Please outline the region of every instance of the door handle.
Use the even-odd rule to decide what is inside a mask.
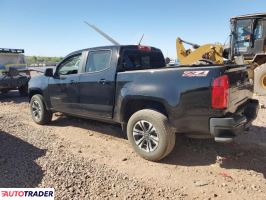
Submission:
[[[73,80],[70,81],[71,86],[72,84],[76,84],[77,83]]]
[[[103,85],[107,84],[106,83],[106,79],[100,79],[99,83]]]

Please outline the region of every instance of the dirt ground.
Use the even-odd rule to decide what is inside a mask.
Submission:
[[[258,117],[251,127],[248,133],[240,136],[231,144],[222,144],[216,143],[212,140],[204,140],[188,139],[180,134],[177,136],[175,149],[168,157],[157,163],[147,161],[136,155],[123,134],[119,126],[88,120],[62,116],[60,115],[54,116],[52,123],[46,126],[39,126],[31,120],[27,98],[21,98],[15,91],[5,95],[0,96],[0,155],[0,172],[4,178],[0,178],[0,187],[54,187],[57,199],[242,199],[266,199],[266,109],[260,109]],[[257,97],[261,103],[266,105],[266,97]]]

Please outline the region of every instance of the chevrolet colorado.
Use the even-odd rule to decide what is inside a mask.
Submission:
[[[54,69],[47,68],[43,75],[32,78],[29,83],[30,110],[34,121],[39,124],[45,124],[51,121],[53,112],[60,112],[80,117],[115,123],[120,123],[127,134],[128,139],[136,152],[146,160],[157,161],[165,157],[172,151],[175,144],[175,133],[182,133],[197,138],[212,137],[218,142],[229,142],[236,136],[244,131],[246,126],[256,117],[258,109],[258,101],[252,99],[252,84],[249,80],[246,66],[229,65],[187,66],[166,67],[162,52],[158,48],[135,45],[118,45],[92,48],[76,51],[70,54]]]

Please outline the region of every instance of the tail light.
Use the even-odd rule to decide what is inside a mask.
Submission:
[[[138,50],[143,51],[151,51],[151,47],[147,46],[143,46],[139,45],[138,48]]]
[[[214,80],[212,86],[212,108],[217,109],[224,109],[228,107],[229,95],[229,80],[227,75],[224,75],[219,77],[215,79]]]

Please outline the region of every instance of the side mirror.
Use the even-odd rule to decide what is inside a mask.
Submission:
[[[54,76],[53,72],[53,68],[47,68],[46,70],[45,68],[44,76],[49,77],[53,77]]]

